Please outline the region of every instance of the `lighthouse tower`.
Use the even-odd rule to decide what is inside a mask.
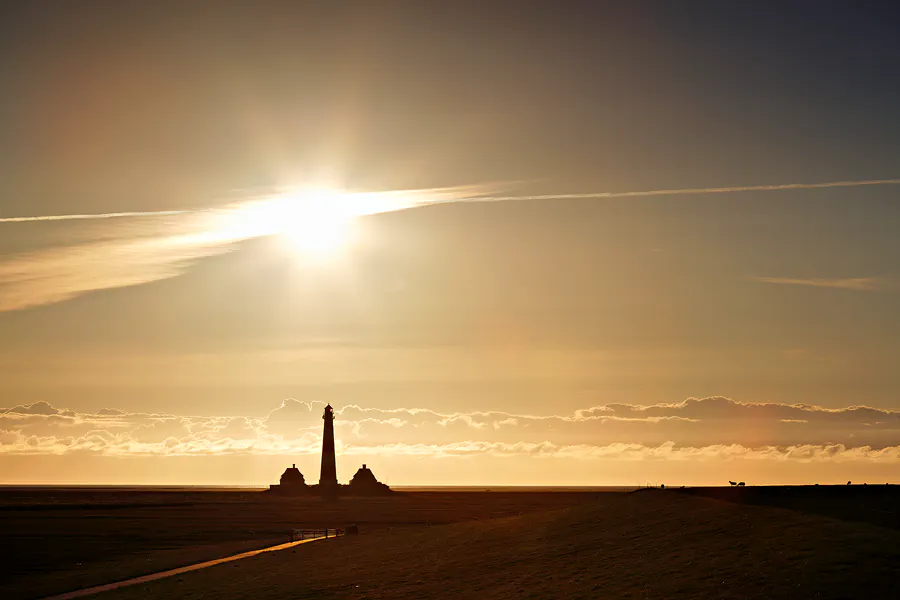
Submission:
[[[324,422],[321,467],[319,485],[323,488],[337,488],[336,465],[335,456],[334,433],[333,423],[334,419],[333,409],[330,404],[325,407],[323,418]]]

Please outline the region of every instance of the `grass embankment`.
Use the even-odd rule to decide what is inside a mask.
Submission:
[[[796,486],[699,487],[676,490],[682,493],[704,496],[744,504],[774,506],[851,521],[864,522],[900,530],[900,485],[857,485],[819,486],[814,485]]]
[[[446,492],[401,494],[388,498],[349,498],[330,505],[317,498],[280,498],[256,492],[165,492],[90,490],[14,490],[0,494],[0,547],[10,550],[0,564],[0,598],[29,599],[94,586],[285,542],[291,528],[342,527],[353,522],[369,533],[393,528],[491,518],[569,506],[598,497],[593,493],[460,493]]]
[[[350,536],[191,573],[182,577],[98,595],[98,600],[121,600],[127,598],[214,598],[219,599],[346,598],[658,598],[900,598],[900,532],[866,524],[844,522],[771,507],[743,505],[667,492],[648,491],[634,494],[609,494],[589,504],[567,509],[489,520]]]

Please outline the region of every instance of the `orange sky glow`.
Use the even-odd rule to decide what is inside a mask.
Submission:
[[[317,480],[323,405],[335,406],[338,476],[343,482],[364,462],[391,485],[621,485],[664,484],[897,482],[900,475],[900,240],[898,87],[892,58],[838,37],[798,39],[789,21],[715,20],[639,8],[591,8],[589,19],[531,7],[510,13],[485,3],[476,17],[452,3],[433,7],[287,3],[277,12],[242,3],[212,15],[187,6],[106,7],[102,18],[73,4],[49,12],[19,6],[0,26],[0,74],[10,92],[0,103],[0,484],[268,485],[290,463]]]

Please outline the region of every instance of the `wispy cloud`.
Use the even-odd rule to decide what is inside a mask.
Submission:
[[[277,195],[266,199],[256,199],[198,211],[149,211],[0,217],[0,226],[48,221],[125,220],[124,224],[102,239],[76,245],[39,250],[0,259],[0,312],[59,302],[95,290],[137,285],[176,276],[198,259],[229,251],[233,244],[246,239],[275,234],[287,224],[277,213],[286,196]],[[834,188],[900,184],[900,179],[867,180],[729,187],[691,188],[640,191],[504,196],[495,195],[504,185],[490,184],[429,189],[345,194],[338,197],[342,207],[354,217],[444,203],[613,198]],[[832,279],[813,279],[758,277],[763,282],[871,291],[879,288],[879,280],[871,278]],[[146,225],[147,218],[157,223],[153,228]],[[130,220],[140,218],[140,224]]]
[[[103,238],[80,244],[48,248],[0,258],[0,311],[11,311],[63,301],[91,291],[138,285],[177,276],[197,260],[230,251],[236,242],[276,234],[291,226],[290,218],[304,218],[291,212],[295,198],[279,195],[268,198],[251,200],[200,211],[171,211],[42,216],[0,219],[0,223],[126,218],[141,217],[107,229]],[[334,199],[343,215],[351,217],[396,211],[428,204],[439,203],[491,190],[470,186],[464,187],[349,194]]]
[[[350,208],[354,214],[359,215],[382,213],[441,203],[463,201],[474,201],[503,187],[498,184],[476,184],[450,187],[372,192],[359,192],[340,194],[337,200]],[[168,210],[45,215],[0,217],[0,224],[58,221],[98,220],[185,215],[196,215],[249,206],[258,206],[266,202],[266,198],[277,198],[302,195],[303,191],[282,190],[242,202],[233,203],[223,206],[192,210]]]
[[[862,291],[875,291],[884,289],[885,285],[884,279],[871,277],[851,278],[802,278],[780,277],[750,277],[749,279],[756,281],[775,284],[796,285],[813,287],[839,289]]]
[[[149,226],[144,223],[117,228],[105,239],[75,245],[47,248],[16,255],[0,260],[0,311],[8,311],[63,301],[90,291],[136,285],[176,276],[194,260],[226,251],[229,243],[243,239],[241,233],[224,234],[218,239],[209,236],[207,223],[196,215],[187,215],[160,226]]]
[[[359,194],[359,196],[378,196],[395,195],[399,198],[403,196],[418,195],[423,197],[416,201],[406,203],[402,202],[390,210],[397,210],[440,203],[463,202],[492,202],[515,201],[613,198],[677,195],[718,194],[765,191],[780,191],[892,185],[900,185],[900,179],[873,179],[810,183],[766,184],[767,185],[668,189],[613,192],[603,191],[561,194],[489,196],[489,188],[484,185],[462,186],[447,188],[367,194]],[[187,214],[195,211],[138,211],[136,212],[116,212],[92,214],[74,214],[31,216],[0,217],[0,223],[16,223],[42,221],[54,221],[100,219]],[[496,184],[489,187],[497,188]]]

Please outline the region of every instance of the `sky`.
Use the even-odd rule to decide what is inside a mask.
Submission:
[[[37,2],[0,8],[0,389],[0,483],[265,485],[292,462],[316,482],[324,404],[335,406],[339,480],[348,480],[363,461],[389,485],[616,485],[897,481],[900,465],[900,124],[897,119],[900,10],[885,2],[617,2],[517,3],[516,9],[485,2]]]

